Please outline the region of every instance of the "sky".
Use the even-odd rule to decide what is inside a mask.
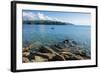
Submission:
[[[80,12],[82,13],[76,12],[62,12],[48,11],[44,11],[30,10],[23,10],[23,20],[54,20],[58,21],[67,22],[77,25],[90,25],[91,23],[90,24],[91,20],[90,22],[91,18],[91,14],[89,13],[84,13]]]

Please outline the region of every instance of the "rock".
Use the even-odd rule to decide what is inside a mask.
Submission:
[[[86,52],[87,53],[85,50],[76,50],[76,52],[74,52],[76,55],[87,56]]]
[[[63,56],[59,55],[55,55],[52,59],[49,59],[49,61],[65,61],[65,58]]]
[[[55,57],[55,54],[47,53],[42,53],[38,52],[34,55],[40,56],[44,58],[48,58],[49,59],[53,58],[54,55]]]
[[[35,59],[35,54],[31,52],[30,51],[30,56],[29,54],[28,58],[31,62],[32,59]]]
[[[66,47],[70,46],[68,47],[73,47],[77,45],[77,41],[76,43],[74,40],[64,40],[63,42],[66,46]]]
[[[42,43],[37,41],[37,42],[34,43],[29,46],[30,49],[31,47],[31,50],[37,49],[41,47],[42,45]]]
[[[24,52],[22,53],[23,57],[28,57],[30,54],[30,52]]]
[[[22,51],[25,52],[29,52],[29,48],[27,47],[28,48],[23,48]]]
[[[68,41],[67,39],[62,42],[68,44],[69,43],[69,39]]]
[[[60,42],[54,46],[60,49],[62,49],[66,47],[64,44],[65,43]]]
[[[79,60],[80,58],[81,57],[77,56],[74,54],[70,52],[63,52],[60,54],[64,56],[66,60]]]
[[[39,50],[39,52],[44,53],[54,53],[55,51],[51,48],[48,46],[42,46]]]
[[[85,58],[81,57],[83,56],[77,55],[74,57],[78,60],[83,60]]]
[[[51,48],[55,51],[57,52],[61,52],[61,49],[57,48],[56,45],[53,45],[49,47]]]
[[[30,62],[28,58],[26,57],[22,57],[22,61],[23,63],[27,63]]]
[[[71,50],[69,48],[66,48],[62,49],[62,52],[69,52]]]
[[[33,59],[32,58],[30,62],[37,62]]]
[[[25,40],[24,42],[23,40],[23,47],[27,48],[30,44],[29,41]]]
[[[77,45],[79,44],[75,41],[73,41],[71,42],[75,45]]]
[[[44,62],[49,60],[40,56],[35,56],[35,61],[38,62]]]
[[[66,59],[58,53],[60,52],[57,52],[51,48],[47,46],[44,47],[43,48],[42,46],[41,51],[38,51],[43,53],[44,52],[45,53],[49,53],[53,54],[53,58],[51,59],[50,58],[49,56],[50,61],[51,60],[64,60]]]
[[[72,40],[65,40],[62,42],[60,42],[56,44],[52,45],[43,45],[39,42],[35,42],[35,43],[30,45],[28,48],[24,48],[23,50],[23,54],[24,60],[22,61],[27,62],[29,61],[30,62],[39,62],[54,61],[58,61],[73,60],[79,60],[88,59],[91,57],[89,56],[88,56],[86,51],[82,49],[80,48],[82,47],[78,47],[78,43]]]

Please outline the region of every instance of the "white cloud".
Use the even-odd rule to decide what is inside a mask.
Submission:
[[[23,13],[23,20],[54,20],[58,21],[60,20],[56,18],[52,18],[46,15],[45,15],[41,12],[36,13],[30,12],[26,12],[28,11],[24,12]]]
[[[35,18],[35,14],[34,14],[31,12],[23,12],[23,20],[34,20]]]
[[[52,20],[54,19],[48,16],[46,16],[46,19],[48,20]]]
[[[40,20],[46,20],[46,16],[43,14],[39,12],[38,11],[37,16]]]

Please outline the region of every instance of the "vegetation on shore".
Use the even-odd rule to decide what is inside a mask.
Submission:
[[[27,20],[25,21],[24,19],[23,24],[37,24],[42,25],[46,24],[47,25],[74,25],[72,23],[68,23],[59,21],[45,20]]]

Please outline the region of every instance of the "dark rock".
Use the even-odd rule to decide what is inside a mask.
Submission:
[[[55,46],[57,45],[53,45],[49,47],[51,48],[55,51],[57,52],[61,52],[62,50],[57,47]]]
[[[65,43],[60,42],[54,46],[60,49],[62,49],[66,47],[64,44]]]
[[[83,60],[85,58],[81,57],[83,56],[77,55],[74,57],[78,60]]]
[[[73,41],[71,42],[75,45],[77,45],[79,44],[75,41]]]
[[[62,42],[68,44],[69,43],[69,39],[68,41],[67,39]]]
[[[65,58],[63,56],[59,55],[55,55],[52,59],[49,59],[49,61],[65,61]]]
[[[29,52],[30,48],[28,46],[27,48],[23,48],[22,51],[25,52]]]
[[[63,52],[61,53],[65,58],[67,60],[80,60],[84,58],[78,55],[76,55],[70,52]]]
[[[44,58],[48,58],[49,59],[53,58],[54,55],[55,57],[55,54],[47,53],[42,53],[38,52],[34,55],[40,56]]]
[[[42,46],[39,50],[39,52],[44,53],[54,53],[55,51],[51,48],[48,46]]]
[[[29,54],[28,58],[31,62],[32,59],[35,59],[35,53],[37,52],[30,52],[30,56]]]

